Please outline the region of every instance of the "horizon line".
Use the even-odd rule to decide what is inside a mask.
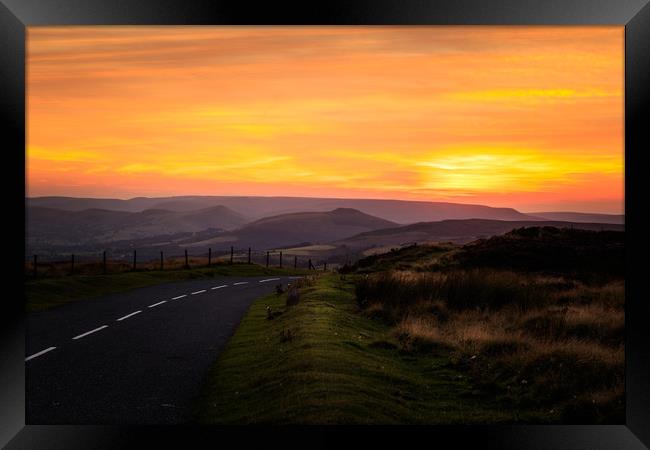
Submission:
[[[247,198],[283,198],[306,199],[349,200],[374,201],[386,201],[416,203],[426,203],[453,204],[469,206],[479,206],[497,209],[510,209],[524,214],[543,213],[567,213],[594,214],[618,216],[625,216],[625,210],[619,213],[607,212],[601,212],[578,210],[568,210],[564,209],[560,210],[549,209],[543,210],[525,210],[514,207],[496,206],[480,203],[466,203],[455,201],[413,200],[409,200],[389,198],[371,198],[349,197],[323,197],[301,196],[279,195],[213,195],[186,194],[182,195],[150,196],[120,197],[107,197],[55,195],[44,195],[31,197],[26,195],[24,199],[53,198],[86,199],[93,200],[113,200],[128,201],[138,199],[157,199],[187,197],[203,197],[207,198],[214,197]]]

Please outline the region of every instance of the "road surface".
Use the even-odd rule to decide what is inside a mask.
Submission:
[[[226,277],[162,284],[96,299],[71,303],[50,310],[28,314],[26,330],[26,424],[163,424],[186,423],[191,421],[191,405],[209,368],[254,300],[275,290],[276,285],[290,283],[294,277]]]

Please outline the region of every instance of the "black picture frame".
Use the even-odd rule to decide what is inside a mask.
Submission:
[[[278,444],[291,446],[298,441],[311,446],[356,445],[403,445],[417,437],[428,445],[437,446],[443,441],[454,447],[532,449],[633,449],[650,447],[650,342],[645,331],[650,317],[644,281],[648,273],[648,237],[643,223],[645,166],[643,162],[644,151],[649,151],[649,132],[642,118],[650,116],[650,0],[492,0],[423,1],[419,0],[312,1],[300,3],[191,0],[0,0],[0,123],[2,127],[3,155],[8,161],[3,174],[5,199],[10,199],[12,210],[4,224],[6,240],[18,242],[17,236],[24,235],[25,63],[25,27],[33,25],[106,25],[237,24],[444,25],[625,25],[625,163],[626,265],[626,425],[590,425],[383,427],[342,427],[260,428],[184,427],[25,426],[24,371],[24,296],[2,294],[3,320],[0,359],[0,444],[10,449],[89,448],[123,448],[145,443],[149,449],[159,445],[192,448],[187,441],[226,445],[228,438],[237,437],[240,446],[252,438],[265,445],[277,437]],[[22,279],[24,247],[2,258],[6,284]]]

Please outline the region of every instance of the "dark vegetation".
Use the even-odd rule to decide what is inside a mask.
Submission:
[[[358,275],[355,289],[357,302],[364,313],[389,325],[402,350],[417,355],[428,354],[447,355],[457,368],[467,373],[480,391],[499,399],[504,408],[535,411],[546,421],[568,423],[624,423],[624,268],[623,233],[546,228],[516,229],[508,234],[476,242],[451,251],[429,266],[419,264],[368,274]],[[374,257],[358,264],[355,271],[362,272],[365,265],[382,268],[382,258]],[[409,255],[417,249],[402,249]],[[430,252],[436,255],[440,248],[431,248]]]
[[[517,228],[504,235],[481,240],[465,245],[462,250],[445,258],[441,264],[450,263],[464,268],[477,267],[488,267],[526,272],[541,272],[552,274],[586,277],[591,279],[618,278],[624,276],[624,232],[614,231],[592,231],[577,229],[546,227]]]

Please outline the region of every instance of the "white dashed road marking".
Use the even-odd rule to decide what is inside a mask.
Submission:
[[[43,355],[57,348],[57,347],[52,346],[25,358],[25,362]],[[71,339],[73,340],[80,339],[103,329],[108,327],[108,325],[104,325],[76,336]],[[116,319],[116,321],[121,321],[133,316],[142,312],[142,309]],[[147,308],[152,308],[163,304],[167,302],[167,299],[150,305]],[[279,280],[281,278],[269,278],[271,279],[259,280],[260,283]],[[228,287],[228,285],[220,285],[210,288],[211,290],[215,290]],[[206,289],[190,293],[192,296],[206,292]],[[184,294],[171,299],[175,300],[187,297],[188,294]],[[232,284],[234,285],[241,285],[248,284],[248,281],[238,282]],[[289,277],[292,278],[301,278],[299,277]]]
[[[84,333],[79,335],[72,338],[74,340],[79,339],[96,332],[108,327],[108,325],[104,325],[102,326]]]
[[[52,350],[56,349],[56,347],[50,347],[46,349],[32,355],[26,358],[25,361],[28,361],[32,359],[42,355]]]
[[[121,321],[137,314],[143,312],[140,310],[134,312],[119,318],[115,321]]]
[[[148,306],[148,308],[152,308],[165,303],[168,301],[164,300],[162,301]]]

